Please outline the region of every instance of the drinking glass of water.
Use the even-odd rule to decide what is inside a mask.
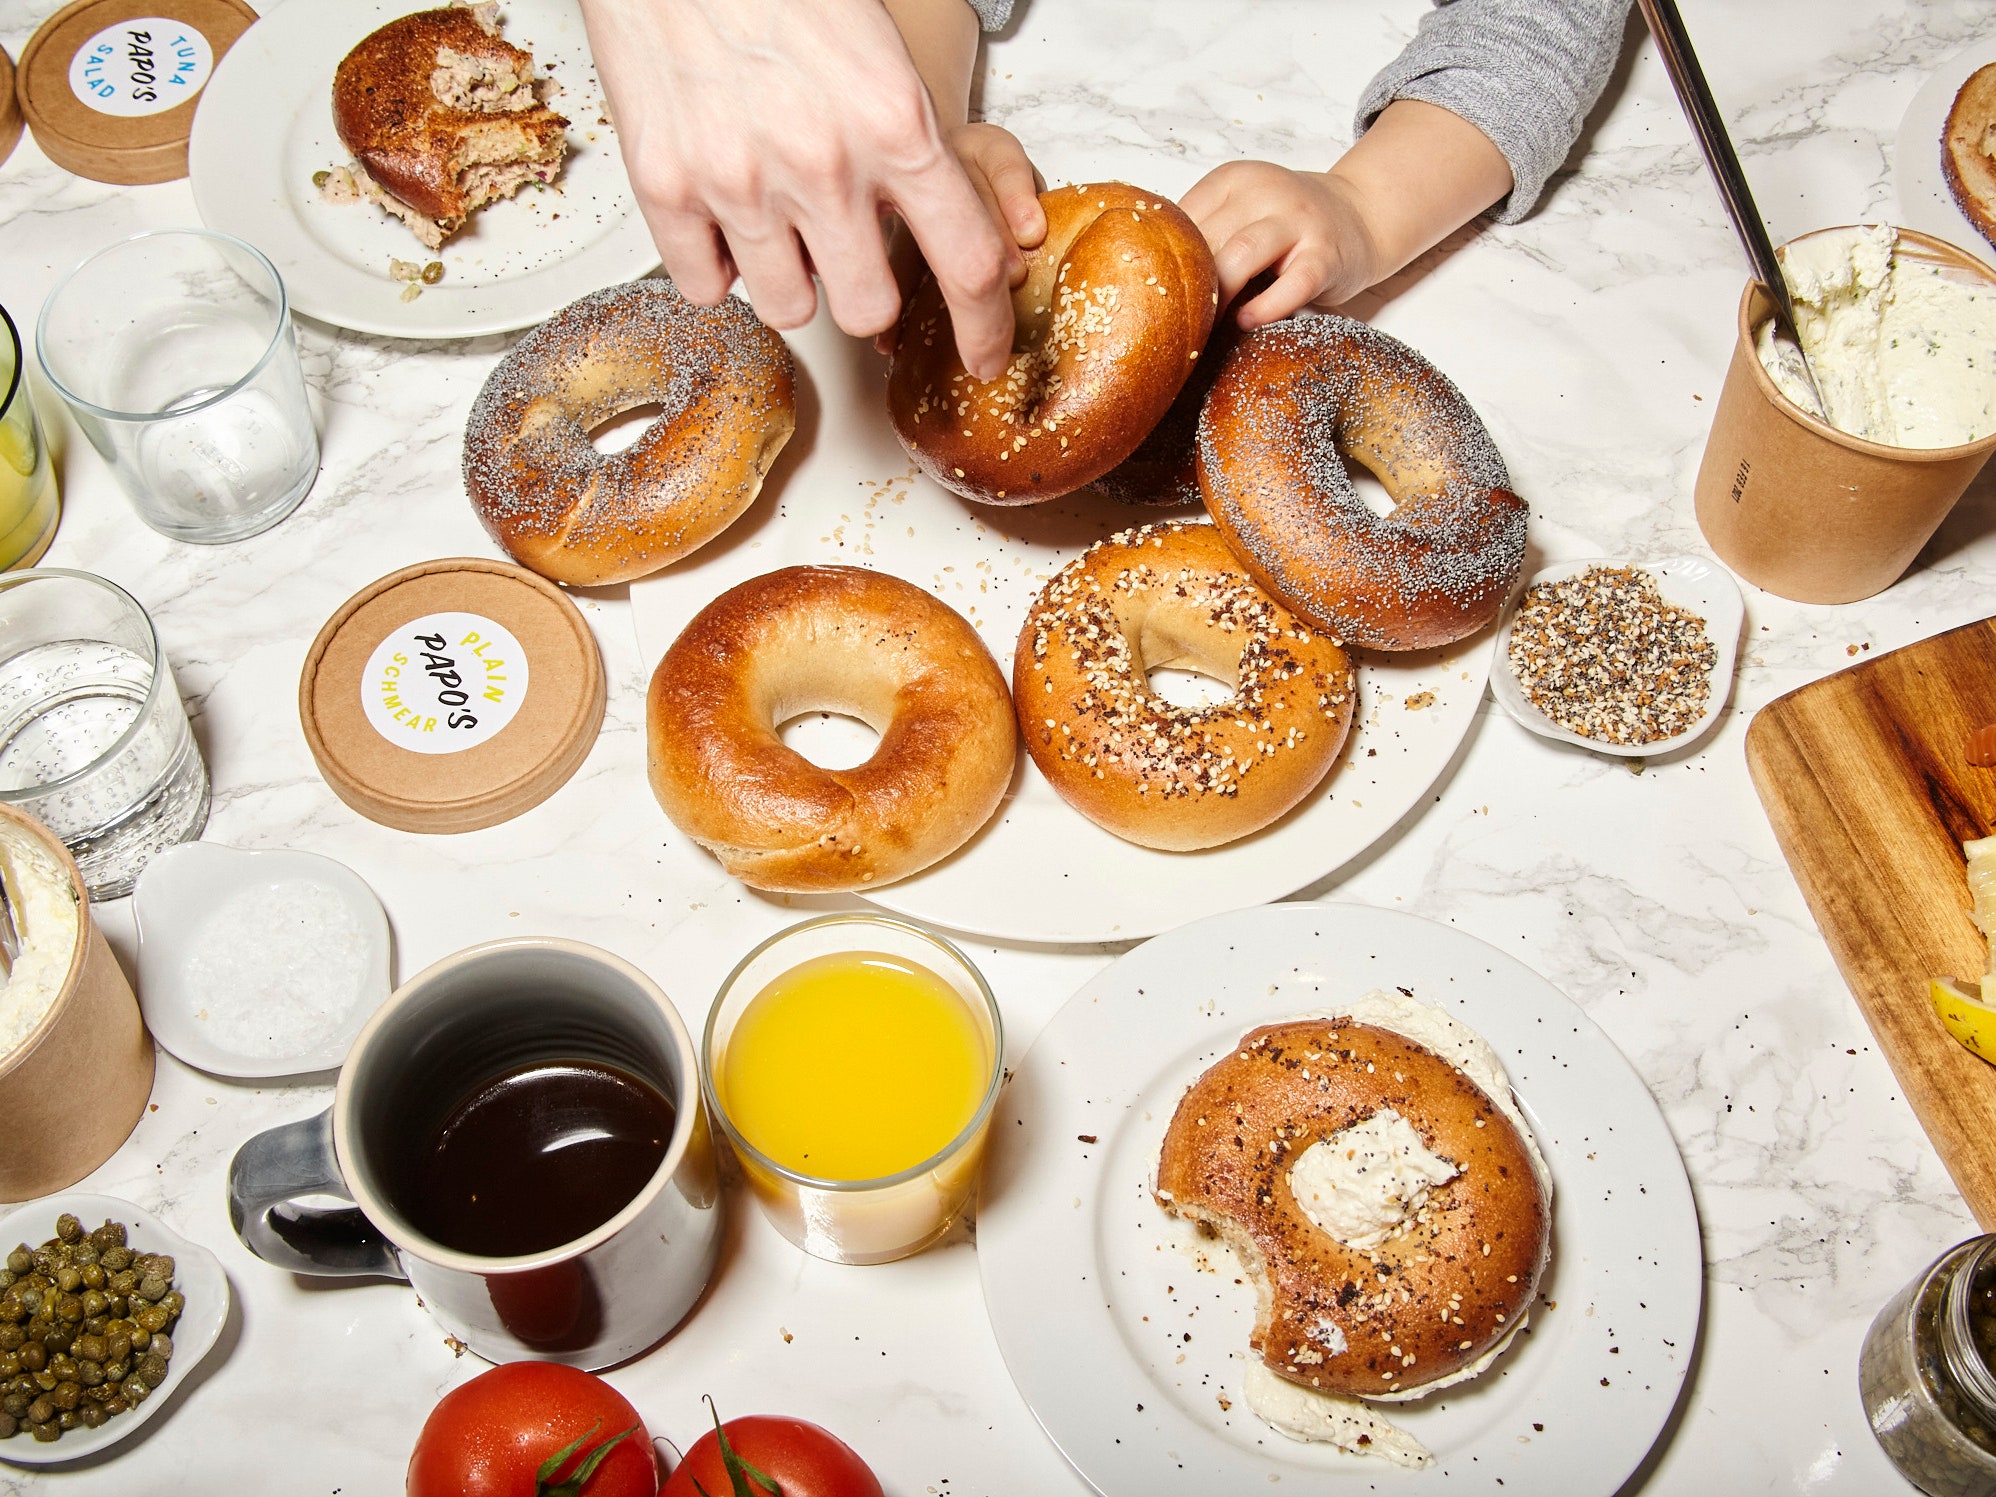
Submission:
[[[45,371],[148,525],[173,539],[204,544],[238,540],[273,526],[300,503],[318,474],[318,452],[283,282],[270,260],[251,246],[230,236],[205,230],[178,229],[142,233],[106,248],[77,266],[49,295],[40,314],[36,343]]]
[[[72,851],[93,900],[128,895],[147,860],[165,848],[199,836],[209,808],[209,781],[168,663],[145,609],[121,588],[89,573],[57,569],[32,569],[0,576],[0,799],[40,819]]]

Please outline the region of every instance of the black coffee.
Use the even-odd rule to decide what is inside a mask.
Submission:
[[[448,1108],[415,1153],[405,1157],[397,1203],[414,1226],[434,1240],[461,1253],[497,1257],[538,1253],[581,1237],[614,1216],[644,1188],[668,1150],[674,1122],[674,1106],[657,1089],[632,1074],[600,1062],[568,1059],[535,1062],[486,1079]]]

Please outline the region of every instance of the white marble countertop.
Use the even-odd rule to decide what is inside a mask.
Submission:
[[[1842,609],[1798,607],[1750,589],[1740,672],[1727,720],[1696,748],[1642,769],[1532,737],[1486,701],[1460,755],[1417,816],[1311,895],[1413,910],[1513,950],[1586,1008],[1640,1071],[1675,1131],[1697,1196],[1708,1268],[1703,1336],[1676,1418],[1631,1489],[1652,1493],[1905,1490],[1869,1435],[1856,1395],[1856,1351],[1875,1309],[1933,1256],[1974,1229],[1839,979],[1749,786],[1741,746],[1753,710],[1811,678],[1987,613],[1996,564],[1996,481],[1980,480],[1907,578],[1881,597]],[[324,472],[303,508],[271,533],[222,549],[176,546],[142,527],[72,427],[63,462],[65,521],[47,561],[111,576],[155,615],[214,777],[210,839],[245,847],[305,846],[342,858],[379,890],[393,921],[401,976],[460,946],[513,933],[559,933],[600,944],[657,975],[695,1026],[719,978],[750,943],[797,917],[797,904],[748,894],[674,833],[643,787],[641,660],[621,589],[579,597],[607,660],[611,698],[603,738],[570,785],[511,825],[453,838],[406,836],[358,819],[316,776],[295,716],[298,667],[322,620],[361,584],[417,559],[494,552],[463,498],[457,469],[463,415],[507,339],[406,345],[300,324],[324,439]],[[1533,508],[1535,558],[1701,552],[1691,486],[1728,353],[1744,266],[1652,50],[1635,26],[1584,156],[1525,224],[1456,238],[1357,306],[1450,372],[1482,410]],[[233,1085],[161,1057],[153,1111],[85,1188],[126,1196],[221,1254],[237,1296],[221,1346],[165,1417],[98,1464],[36,1474],[0,1465],[0,1491],[389,1493],[434,1398],[476,1372],[401,1286],[309,1285],[258,1263],[231,1236],[221,1186],[229,1156],[256,1130],[324,1108],[328,1087]],[[986,1320],[969,1236],[899,1266],[847,1270],[804,1259],[737,1194],[714,1287],[674,1339],[612,1376],[660,1435],[691,1439],[710,1391],[725,1412],[790,1412],[833,1427],[865,1454],[894,1496],[1082,1492],[1009,1383]],[[1234,155],[1322,166],[1347,139],[1352,100],[1423,13],[1422,0],[1063,4],[1039,0],[989,50],[982,108],[1021,135],[1051,179],[1120,176],[1171,194]],[[1934,65],[1996,26],[1987,7],[1962,0],[1685,0],[1684,8],[1776,235],[1894,213],[1892,139],[1905,106]],[[118,235],[197,220],[186,183],[124,190],[68,176],[26,142],[0,171],[0,301],[26,323],[62,268]],[[968,944],[1000,994],[1015,1050],[1115,951]],[[0,40],[17,52],[53,0],[0,0]],[[113,904],[102,917],[129,961],[130,916]]]

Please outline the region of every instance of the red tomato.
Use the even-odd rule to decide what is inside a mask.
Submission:
[[[852,1448],[820,1426],[801,1420],[774,1416],[746,1416],[726,1421],[722,1427],[736,1456],[777,1483],[782,1497],[883,1497],[880,1482]],[[709,1497],[735,1497],[716,1434],[711,1430],[693,1445],[663,1486],[659,1497],[698,1497],[695,1480]],[[750,1478],[748,1489],[752,1497],[769,1497],[767,1489]]]
[[[632,1405],[607,1383],[588,1373],[560,1364],[525,1361],[497,1366],[446,1395],[430,1413],[412,1454],[407,1476],[406,1497],[531,1497],[573,1479],[592,1451],[637,1426],[611,1450],[580,1490],[580,1497],[656,1497],[659,1479],[650,1438]],[[580,1437],[583,1445],[537,1485],[538,1468]]]

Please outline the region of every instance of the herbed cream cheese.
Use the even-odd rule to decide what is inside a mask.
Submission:
[[[1802,342],[1828,413],[1809,390],[1797,347],[1777,337],[1771,320],[1758,329],[1756,352],[1783,395],[1799,408],[1854,436],[1896,447],[1933,448],[1972,442],[1996,430],[1996,288],[1898,253],[1898,231],[1887,225],[1864,225],[1848,231],[1814,235],[1787,245],[1781,256]]]
[[[29,833],[11,824],[0,824],[0,866],[21,948],[0,992],[0,1062],[13,1054],[40,1023],[60,993],[73,962],[81,914],[68,875],[58,860]]]
[[[1288,1180],[1294,1199],[1314,1224],[1345,1246],[1364,1251],[1373,1250],[1406,1233],[1415,1223],[1432,1190],[1459,1175],[1459,1166],[1428,1149],[1420,1134],[1395,1110],[1387,1108],[1304,1149],[1289,1167]]]
[[[1257,1359],[1249,1359],[1244,1380],[1244,1392],[1252,1412],[1283,1435],[1300,1442],[1329,1444],[1355,1454],[1379,1456],[1395,1464],[1416,1469],[1433,1465],[1434,1457],[1419,1440],[1358,1400],[1327,1396],[1279,1377]]]

